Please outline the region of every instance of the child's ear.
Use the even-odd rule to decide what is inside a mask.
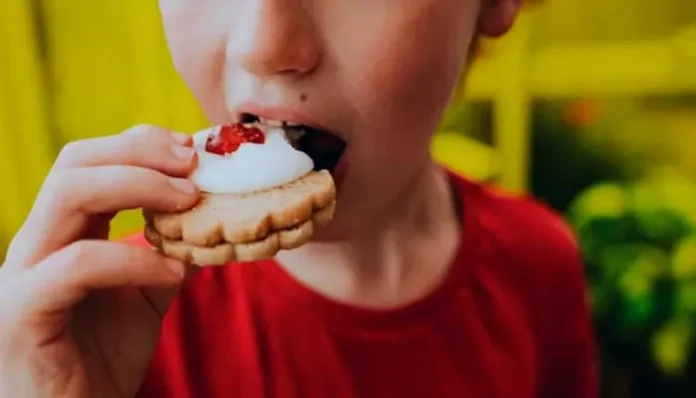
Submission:
[[[478,24],[479,24],[479,32],[484,35],[492,37],[498,37],[508,32],[514,23],[521,6],[521,0],[482,0],[482,9]]]

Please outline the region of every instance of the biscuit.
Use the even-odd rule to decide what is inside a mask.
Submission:
[[[178,213],[156,213],[144,211],[144,217],[146,221],[145,236],[150,243],[168,256],[198,265],[223,265],[232,261],[254,261],[271,258],[280,250],[289,250],[300,246],[310,240],[316,228],[323,227],[332,220],[335,209],[335,185],[329,171],[324,170],[312,172],[296,180],[278,187],[246,194],[203,194],[200,203],[189,211]]]

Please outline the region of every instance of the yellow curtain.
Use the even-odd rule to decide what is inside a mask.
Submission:
[[[40,50],[35,33],[34,15],[27,0],[4,0],[0,10],[0,125],[0,240],[7,242],[21,224],[32,203],[33,199],[54,155],[54,148],[51,138],[48,134],[49,119],[46,100],[46,88],[40,55]]]
[[[65,139],[76,139],[124,129],[135,123],[153,123],[182,129],[199,127],[202,120],[194,102],[174,71],[167,54],[155,2],[128,0],[98,2],[83,0],[62,0],[58,2],[47,0],[43,6],[47,37],[50,50],[49,63],[53,71],[55,99],[59,128]]]

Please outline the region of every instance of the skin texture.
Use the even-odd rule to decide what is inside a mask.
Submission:
[[[458,225],[450,190],[442,174],[428,159],[427,143],[463,66],[474,34],[502,35],[513,22],[518,6],[517,0],[420,0],[404,2],[381,0],[160,0],[160,6],[174,62],[214,124],[230,121],[251,102],[258,108],[277,107],[302,114],[339,133],[349,144],[348,167],[340,195],[340,210],[335,224],[322,235],[323,240],[281,257],[282,264],[298,278],[330,296],[368,306],[395,305],[419,296],[439,280],[457,243]],[[183,210],[195,205],[199,193],[184,177],[196,167],[190,139],[154,127],[140,126],[119,135],[76,142],[65,147],[45,183],[26,222],[13,241],[0,274],[0,397],[132,397],[143,379],[158,336],[162,316],[187,274],[184,266],[148,250],[106,241],[109,220],[120,210],[143,207],[159,211]]]

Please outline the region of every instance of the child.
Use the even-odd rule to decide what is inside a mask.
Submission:
[[[235,122],[243,116],[312,124],[341,137],[348,146],[334,175],[339,189],[336,219],[309,244],[278,255],[277,260],[202,269],[176,294],[185,277],[185,265],[149,250],[140,237],[131,240],[138,244],[106,242],[109,220],[118,210],[140,207],[162,211],[188,209],[198,201],[198,189],[186,178],[197,165],[190,137],[143,125],[115,136],[77,142],[66,146],[51,172],[26,223],[13,241],[4,267],[0,268],[0,396],[7,397],[403,397],[504,397],[587,398],[596,396],[591,332],[580,261],[574,241],[559,217],[529,199],[510,197],[476,185],[434,166],[429,157],[429,142],[477,35],[505,34],[517,14],[520,0],[312,0],[197,1],[159,0],[173,61],[214,125]]]

